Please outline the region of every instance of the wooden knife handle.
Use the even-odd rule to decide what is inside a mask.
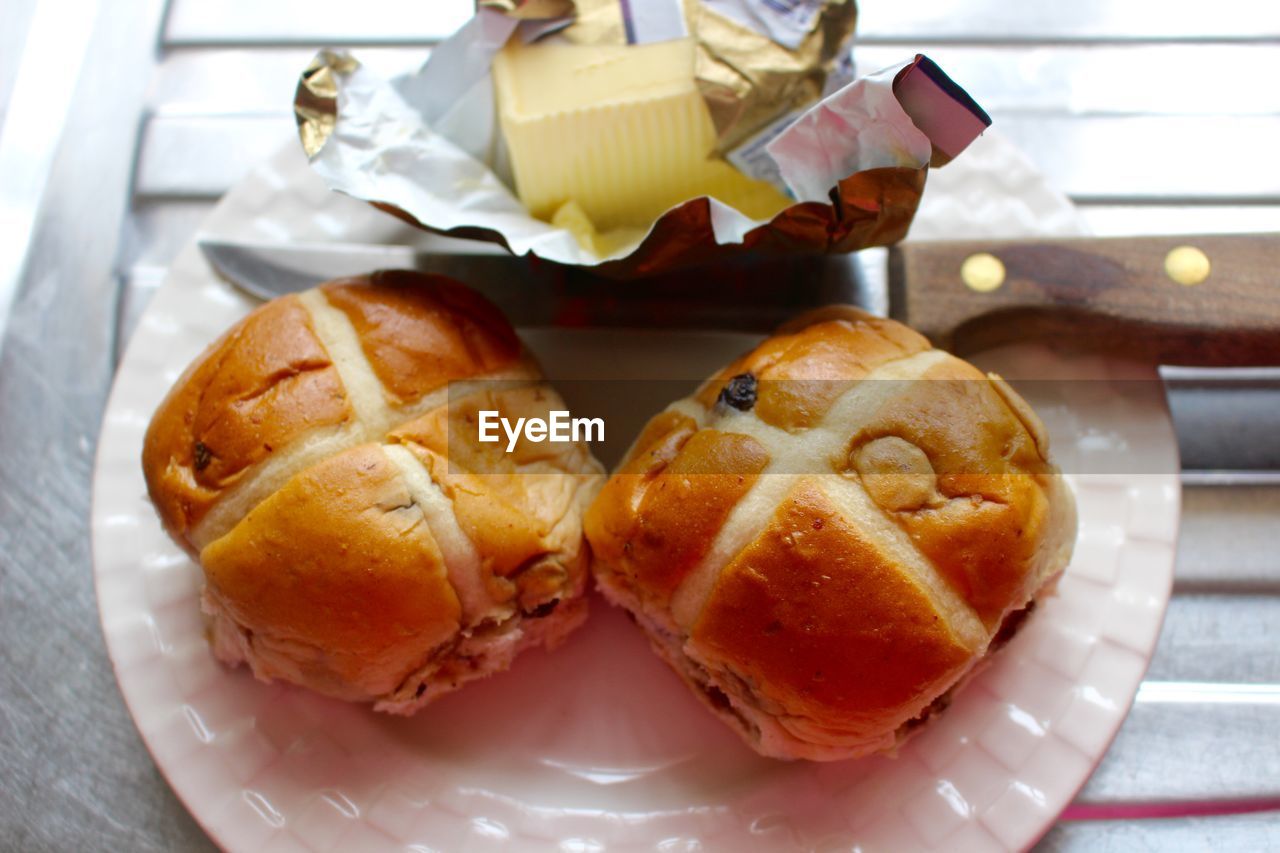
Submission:
[[[1168,364],[1203,366],[1280,365],[1280,234],[910,243],[891,249],[889,260],[890,301],[894,315],[930,337],[936,345],[963,353],[1024,339],[1067,339]]]

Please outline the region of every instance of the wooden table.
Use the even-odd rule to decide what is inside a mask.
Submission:
[[[289,105],[297,74],[318,46],[351,46],[367,63],[403,68],[470,15],[469,0],[111,0],[8,0],[0,17],[0,306],[12,305],[0,365],[0,841],[5,849],[199,850],[211,846],[155,769],[122,705],[100,635],[89,567],[89,481],[100,415],[119,353],[171,260],[225,188],[293,133]],[[1249,0],[1028,2],[863,0],[858,61],[865,71],[923,50],[967,87],[1046,175],[1073,198],[1096,234],[1280,230],[1280,5]],[[1136,705],[1106,759],[1042,846],[1045,850],[1262,849],[1280,846],[1280,370],[1170,370],[1165,373],[1184,459],[1184,518],[1175,589],[1161,641]]]

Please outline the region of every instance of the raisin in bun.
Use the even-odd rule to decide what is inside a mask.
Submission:
[[[772,757],[832,760],[891,750],[928,714],[944,706],[952,689],[1010,633],[1033,601],[1063,571],[1072,550],[1076,523],[1073,497],[1049,459],[1045,428],[1024,401],[1003,381],[937,349],[906,326],[845,307],[816,312],[793,323],[652,419],[586,515],[594,572],[606,597],[631,612],[653,646],[699,696],[761,753]]]
[[[565,407],[498,310],[471,290],[443,277],[384,272],[331,283],[261,305],[213,344],[187,369],[155,413],[145,438],[143,462],[149,493],[168,532],[201,563],[206,581],[202,599],[216,655],[227,663],[246,662],[261,680],[282,679],[338,698],[375,703],[376,709],[406,714],[465,682],[504,669],[524,647],[555,644],[584,619],[587,558],[581,514],[604,476],[582,444],[523,442],[506,454],[506,443],[478,443],[476,412],[495,409],[508,418],[540,416]]]

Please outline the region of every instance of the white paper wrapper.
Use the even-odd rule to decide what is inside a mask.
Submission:
[[[705,5],[734,22],[759,32],[779,44],[795,50],[812,30],[821,12],[824,0],[799,0],[789,3],[773,3],[760,0],[704,0]]]
[[[716,252],[699,252],[693,242],[664,253],[664,232],[701,230],[700,239],[714,249],[737,246],[796,251],[848,251],[899,239],[909,224],[930,158],[930,142],[894,98],[893,80],[905,64],[856,80],[826,97],[752,155],[772,162],[791,195],[800,203],[768,221],[754,219],[719,201],[705,197],[680,204],[654,222],[644,236],[603,257],[580,244],[571,232],[532,217],[513,192],[496,113],[489,65],[508,38],[532,38],[550,28],[545,21],[519,22],[491,9],[481,9],[475,18],[434,51],[426,65],[416,73],[391,80],[380,79],[355,63],[344,62],[329,68],[336,87],[332,128],[312,156],[312,166],[334,190],[392,209],[430,230],[500,242],[517,255],[531,254],[558,263],[591,266],[614,261],[612,272],[627,275],[661,271],[664,264],[711,258]],[[861,172],[888,168],[919,171],[917,181],[899,175],[856,182],[863,197],[856,205],[867,210],[883,208],[881,221],[852,230],[839,218],[843,181]]]
[[[916,126],[894,96],[893,80],[910,63],[901,63],[856,80],[828,96],[803,114],[766,146],[766,150],[776,165],[792,197],[802,201],[821,201],[842,178],[864,170],[895,166],[918,168],[928,163],[932,154],[931,141]]]

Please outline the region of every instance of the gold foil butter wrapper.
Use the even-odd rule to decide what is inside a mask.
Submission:
[[[359,65],[351,56],[322,50],[302,73],[295,96],[294,110],[304,151],[310,158],[319,151],[333,131],[337,120],[337,74],[353,72]]]
[[[696,81],[706,101],[719,138],[719,150],[724,154],[741,145],[778,119],[817,102],[839,76],[838,63],[848,55],[857,17],[857,8],[853,0],[820,5],[804,37],[792,45],[782,43],[701,3],[690,3],[691,32],[697,44]]]
[[[749,250],[767,254],[848,252],[895,243],[906,234],[920,200],[931,160],[941,163],[932,143],[894,96],[896,80],[917,72],[923,58],[853,81],[800,113],[783,132],[760,143],[755,154],[773,160],[797,201],[766,222],[754,220],[716,199],[701,197],[681,203],[659,216],[642,238],[602,258],[583,246],[571,232],[531,216],[513,191],[495,111],[489,61],[509,38],[532,39],[570,24],[554,17],[557,3],[490,0],[517,13],[536,6],[552,17],[518,17],[482,5],[475,17],[433,51],[430,61],[417,71],[388,80],[376,76],[348,55],[322,51],[302,75],[294,102],[300,137],[313,168],[333,189],[368,202],[426,230],[449,236],[498,243],[514,254],[585,267],[610,277],[631,278],[707,263]],[[972,119],[970,107],[954,98],[941,99]],[[933,125],[955,124],[934,116]]]
[[[832,82],[842,79],[840,61],[848,56],[857,18],[855,0],[799,0],[790,6],[790,14],[781,12],[766,0],[679,0],[685,22],[685,32],[660,34],[670,37],[687,34],[696,42],[695,80],[707,104],[719,139],[718,149],[722,154],[740,145],[778,119],[817,102]],[[558,32],[567,40],[582,45],[629,44],[623,4],[618,0],[481,0],[479,5],[525,20],[572,16],[574,21]],[[674,3],[678,0],[641,0]]]
[[[574,16],[576,9],[574,0],[481,0],[476,4],[480,8],[485,8],[500,12],[510,17],[521,20],[542,20]]]

